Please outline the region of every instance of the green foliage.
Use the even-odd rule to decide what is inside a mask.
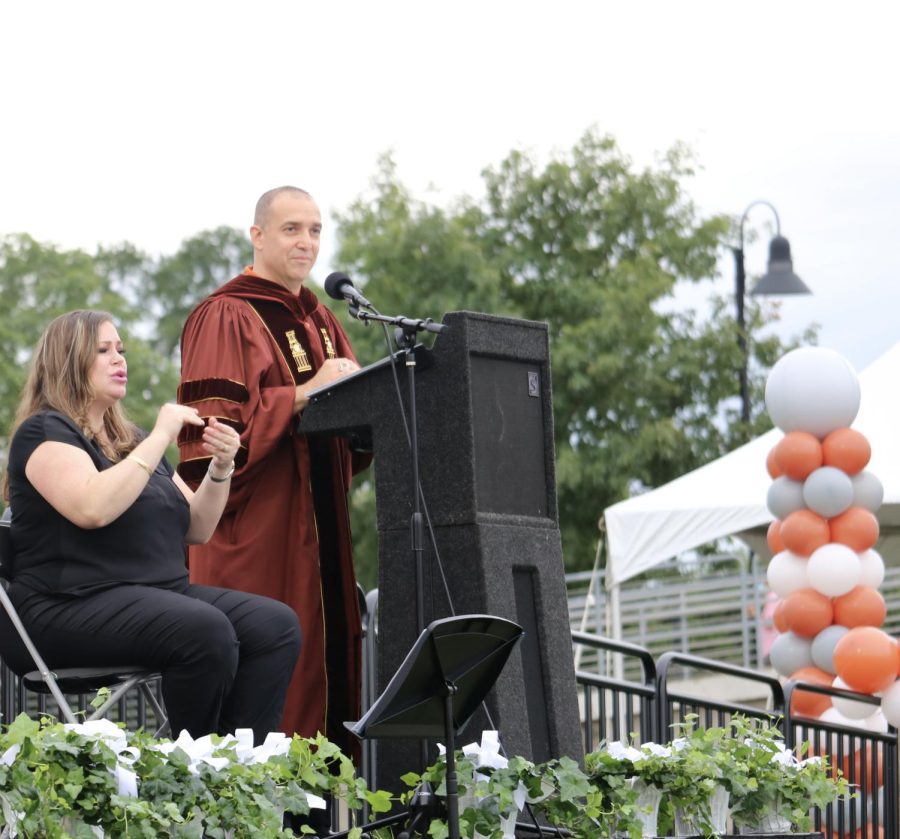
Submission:
[[[443,210],[414,200],[399,180],[390,156],[383,158],[371,189],[339,216],[338,261],[365,283],[366,294],[387,312],[439,318],[443,312],[470,309],[548,322],[551,342],[559,509],[566,565],[571,570],[590,567],[596,552],[597,520],[603,509],[639,488],[657,486],[721,454],[768,426],[759,397],[750,426],[742,426],[736,397],[740,357],[730,295],[714,299],[706,317],[675,306],[680,287],[716,276],[716,260],[728,238],[731,222],[724,216],[701,218],[684,188],[693,171],[686,150],[676,147],[655,167],[638,171],[610,138],[590,131],[569,151],[540,166],[532,156],[518,150],[484,173],[486,199],[479,203],[463,197]],[[759,396],[766,370],[787,349],[775,338],[753,338],[776,314],[750,303],[746,309],[751,352],[751,389]],[[369,486],[358,490],[365,502],[354,505],[355,538],[365,556],[374,556],[374,507]],[[364,361],[370,361],[387,353],[380,335],[354,327],[350,334]]]
[[[619,743],[603,745],[585,757],[585,766],[592,784],[606,790],[621,786],[625,777],[633,776],[663,792],[658,834],[663,835],[672,815],[672,809],[677,808],[707,836],[716,835],[711,819],[710,796],[718,787],[727,791],[734,825],[741,827],[758,827],[763,817],[782,815],[800,832],[808,831],[811,823],[810,809],[825,807],[847,791],[847,784],[840,774],[831,772],[826,760],[817,759],[801,761],[785,747],[780,731],[768,722],[735,714],[727,726],[698,727],[696,715],[690,715],[678,728],[679,735],[669,744],[644,744],[638,748]]]
[[[483,238],[502,274],[504,292],[522,317],[546,321],[550,327],[554,384],[554,413],[558,464],[557,487],[564,547],[569,567],[588,567],[594,556],[597,517],[606,506],[627,496],[634,485],[657,486],[721,453],[729,441],[718,417],[722,402],[736,392],[738,362],[736,335],[729,318],[698,319],[694,312],[677,313],[672,305],[677,284],[715,276],[717,251],[729,227],[726,217],[700,219],[682,184],[692,173],[686,153],[676,148],[656,168],[637,172],[610,137],[588,132],[571,151],[540,167],[527,155],[517,151],[485,175],[489,202]]]
[[[231,227],[221,226],[216,229],[200,233],[184,241],[174,255],[162,257],[146,278],[142,296],[155,321],[154,346],[159,353],[167,357],[176,357],[182,328],[189,313],[203,298],[235,276],[247,265],[252,263],[252,249],[246,232]]]
[[[310,812],[307,793],[340,797],[351,810],[359,810],[366,801],[374,814],[390,810],[390,794],[371,790],[355,775],[352,762],[325,738],[292,738],[287,753],[270,756],[265,762],[248,763],[239,761],[234,745],[221,740],[208,761],[194,761],[181,747],[165,752],[154,738],[143,732],[127,734],[127,752],[107,739],[70,728],[46,719],[38,723],[21,714],[0,737],[0,825],[16,826],[21,837],[94,837],[94,826],[110,837],[244,837],[290,837],[294,834],[282,827],[284,811],[302,815]],[[116,775],[123,767],[137,774],[138,797],[119,793]]]
[[[808,832],[811,826],[810,807],[826,807],[838,796],[846,795],[849,786],[838,770],[832,778],[827,757],[815,757],[801,760],[785,749],[780,730],[761,721],[738,716],[732,719],[728,753],[731,770],[728,777],[732,814],[735,824],[748,827],[758,825],[762,818],[775,814],[785,817],[799,832]],[[802,754],[808,750],[808,744],[803,744],[798,751]]]
[[[340,799],[353,812],[368,804],[375,817],[390,810],[394,801],[388,792],[369,790],[347,757],[325,737],[290,739],[289,747],[260,762],[241,761],[234,742],[215,737],[205,758],[197,760],[176,744],[160,741],[143,732],[128,733],[112,728],[116,736],[93,734],[44,719],[38,723],[22,714],[0,736],[0,826],[16,825],[21,837],[94,837],[95,826],[109,837],[289,837],[282,827],[282,813],[308,814],[308,793]],[[461,836],[499,839],[517,823],[534,817],[564,829],[574,839],[621,836],[639,839],[642,829],[635,780],[661,790],[666,806],[682,807],[709,837],[714,835],[710,822],[709,795],[718,786],[728,791],[735,825],[749,827],[774,811],[785,815],[801,833],[810,829],[809,809],[826,806],[848,790],[845,780],[833,777],[825,761],[800,761],[784,749],[777,728],[736,715],[728,727],[697,728],[691,719],[671,744],[642,744],[641,748],[607,743],[585,757],[584,768],[567,756],[537,765],[521,757],[489,761],[491,768],[482,767],[480,754],[455,753]],[[447,798],[446,760],[443,756],[421,774],[409,773],[401,779],[410,788],[399,801],[407,806],[422,783],[429,783],[439,798]],[[124,768],[136,773],[137,796],[120,793],[115,774]],[[437,839],[448,836],[446,817],[433,817],[428,835]],[[357,827],[350,839],[360,839]],[[533,814],[521,812],[526,803]]]
[[[385,314],[440,320],[445,312],[467,310],[503,313],[498,273],[488,260],[474,232],[481,219],[480,211],[464,205],[445,211],[414,200],[397,179],[395,166],[390,156],[383,156],[369,192],[359,197],[344,213],[336,214],[338,243],[336,261],[356,280],[365,280],[365,292]],[[373,477],[371,470],[356,480],[351,506],[354,554],[359,579],[369,589],[377,584],[377,547]],[[376,325],[363,329],[360,323],[349,324],[345,305],[334,307],[347,329],[361,364],[372,362],[392,352],[392,336]]]

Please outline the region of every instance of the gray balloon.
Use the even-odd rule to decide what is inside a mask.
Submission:
[[[776,519],[782,520],[795,511],[805,507],[803,492],[803,483],[792,480],[785,476],[780,476],[773,481],[769,488],[767,495],[767,507]]]
[[[812,510],[825,518],[835,517],[850,507],[853,502],[853,488],[850,478],[843,470],[829,466],[823,466],[813,471],[807,478],[803,484],[802,494],[806,505]]]
[[[863,471],[850,478],[853,490],[853,505],[861,507],[875,513],[882,505],[884,493],[882,482],[872,472]]]
[[[789,677],[800,668],[812,666],[813,660],[811,649],[812,644],[810,640],[797,635],[791,632],[785,632],[776,637],[770,649],[770,660],[773,668],[782,676]]]
[[[812,659],[815,666],[831,674],[836,674],[833,661],[834,649],[836,645],[845,634],[849,631],[848,627],[835,624],[825,628],[818,633],[812,641],[811,648]]]

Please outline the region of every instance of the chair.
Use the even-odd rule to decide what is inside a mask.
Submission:
[[[36,648],[7,593],[5,583],[11,580],[13,575],[13,550],[10,532],[12,512],[8,507],[0,518],[0,579],[0,603],[9,621],[0,626],[3,655],[8,666],[13,659],[18,663],[28,662],[26,666],[11,668],[19,677],[25,688],[35,693],[52,695],[65,722],[74,723],[83,721],[74,713],[64,694],[91,694],[105,688],[111,692],[103,704],[83,719],[92,720],[101,718],[132,689],[137,688],[153,710],[159,726],[154,733],[158,736],[168,732],[169,726],[165,711],[152,687],[160,678],[160,674],[141,666],[124,665],[111,667],[83,667],[50,669]],[[23,672],[28,665],[33,665],[34,669]]]

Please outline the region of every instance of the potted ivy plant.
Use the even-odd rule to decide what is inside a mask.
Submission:
[[[814,808],[822,808],[847,791],[847,783],[840,772],[832,774],[826,759],[818,756],[801,760],[785,746],[779,730],[761,720],[751,721],[744,717],[735,717],[732,721],[733,736],[730,740],[728,749],[734,769],[730,776],[731,812],[735,827],[742,833],[787,833],[793,829],[808,833],[811,825],[810,811]]]
[[[725,729],[719,727],[699,728],[694,725],[694,718],[690,717],[677,727],[680,735],[668,744],[644,744],[641,759],[634,762],[636,772],[645,782],[661,789],[664,807],[672,813],[673,829],[676,836],[695,835],[715,836],[725,832],[729,794],[727,780],[730,767],[724,756],[723,743],[727,737]]]

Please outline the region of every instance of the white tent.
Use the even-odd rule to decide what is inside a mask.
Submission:
[[[784,435],[777,428],[706,465],[652,491],[615,504],[604,511],[607,543],[607,586],[614,596],[622,582],[683,552],[724,536],[737,535],[745,539],[758,554],[769,557],[764,530],[773,518],[765,503],[771,480],[764,466],[768,452]],[[882,535],[876,548],[888,563],[900,560],[900,368],[900,342],[860,373],[861,399],[860,410],[852,426],[866,436],[873,450],[868,468],[884,485],[884,503],[878,514]],[[619,632],[617,596],[611,597],[612,634]]]

